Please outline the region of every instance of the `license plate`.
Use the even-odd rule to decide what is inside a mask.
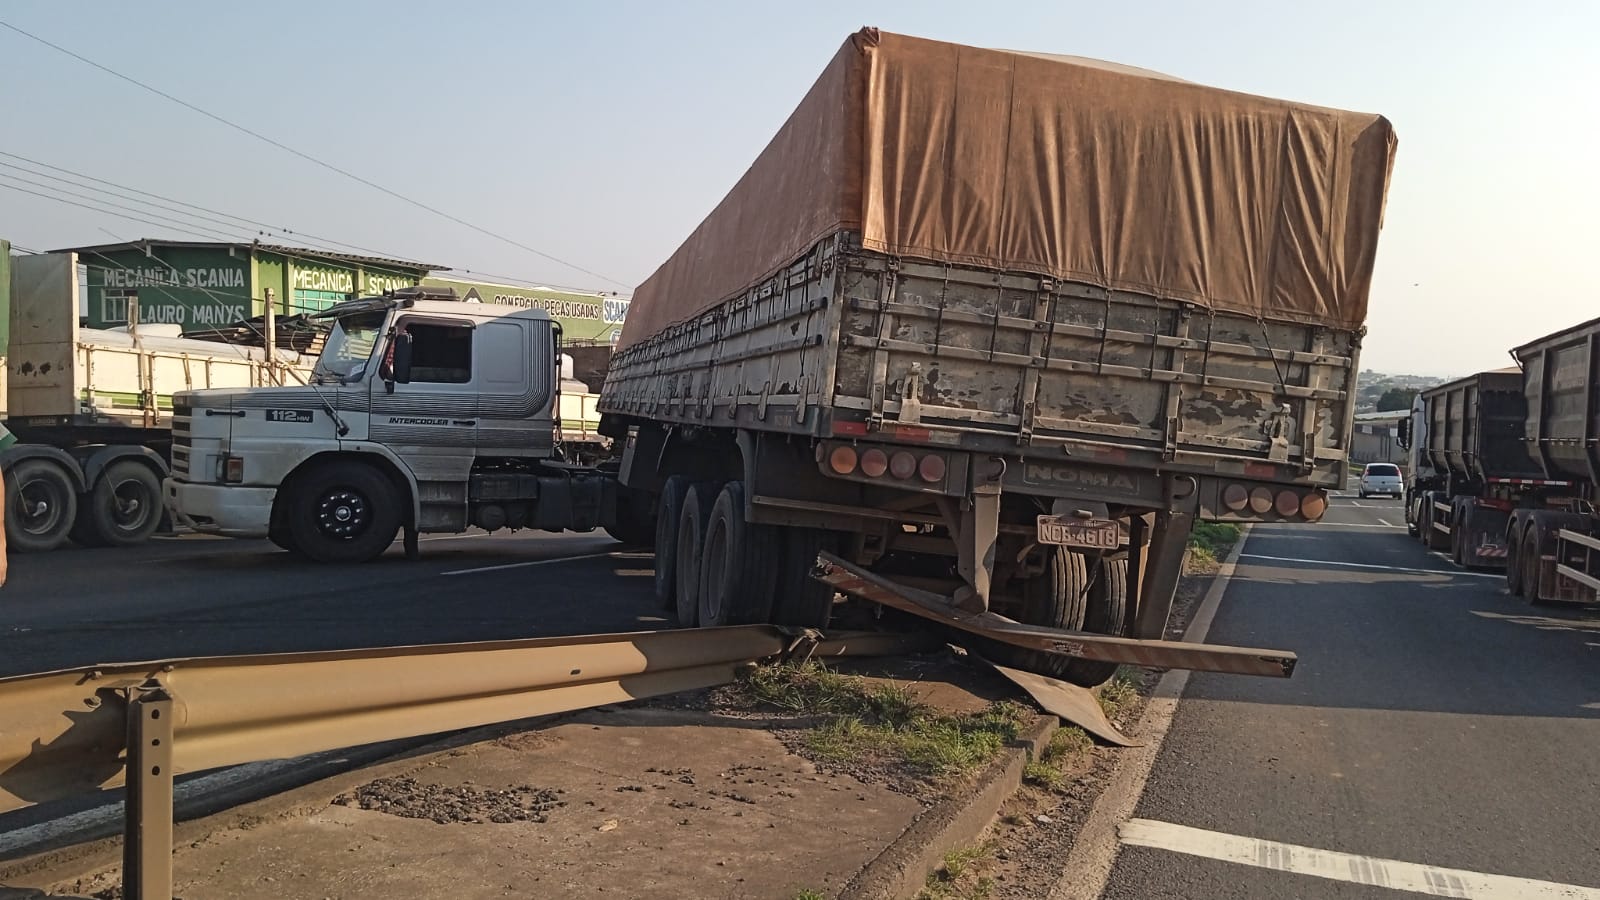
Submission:
[[[1113,520],[1040,515],[1037,520],[1037,539],[1039,543],[1090,549],[1114,550],[1119,547],[1121,540],[1119,523]]]

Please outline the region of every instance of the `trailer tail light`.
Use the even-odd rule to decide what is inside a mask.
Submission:
[[[863,474],[875,478],[883,475],[889,468],[889,457],[883,450],[876,448],[870,448],[860,455],[860,467]]]
[[[841,445],[834,448],[829,455],[829,466],[836,474],[847,475],[852,473],[857,469],[858,457],[854,448],[846,445]]]
[[[1223,503],[1226,509],[1234,513],[1242,512],[1249,503],[1250,497],[1249,491],[1245,486],[1238,484],[1228,484],[1224,490],[1223,495]]]
[[[1300,511],[1301,499],[1293,490],[1280,490],[1276,496],[1275,509],[1279,515],[1287,518],[1295,515]]]
[[[918,472],[922,480],[929,483],[935,483],[940,481],[944,478],[947,468],[944,458],[936,454],[930,454],[923,457],[918,464]]]
[[[916,458],[910,452],[898,451],[889,458],[889,472],[895,479],[906,480],[911,478],[916,474],[918,466]]]
[[[1253,512],[1259,515],[1264,515],[1272,509],[1274,504],[1274,498],[1271,490],[1263,486],[1258,486],[1251,490],[1249,496],[1249,505]]]
[[[1299,509],[1301,515],[1307,520],[1313,522],[1318,521],[1325,513],[1328,505],[1326,493],[1320,491],[1314,491],[1301,498]]]

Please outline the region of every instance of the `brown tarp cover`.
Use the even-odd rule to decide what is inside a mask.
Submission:
[[[1137,69],[1075,58],[982,49],[867,30],[851,35],[777,135],[726,197],[681,246],[635,293],[620,343],[625,347],[727,300],[794,260],[819,240],[841,229],[858,230],[866,249],[917,259],[1044,275],[1194,302],[1218,310],[1350,328],[1362,325],[1396,138],[1388,121],[1379,116],[1324,109],[1215,89]]]

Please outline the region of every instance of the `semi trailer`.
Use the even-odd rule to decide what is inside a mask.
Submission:
[[[164,523],[160,480],[167,475],[172,434],[171,400],[173,393],[190,388],[268,386],[306,368],[311,361],[292,351],[277,351],[270,359],[265,349],[186,339],[169,334],[170,326],[100,330],[80,327],[78,312],[78,261],[74,253],[51,253],[10,257],[10,276],[0,290],[9,292],[9,344],[5,352],[5,426],[18,440],[0,451],[0,470],[4,477],[6,545],[13,551],[43,552],[71,541],[82,546],[122,546],[142,543]]]
[[[175,400],[184,438],[165,491],[176,517],[204,531],[266,536],[319,560],[368,560],[401,533],[511,527],[606,529],[623,540],[656,546],[656,593],[686,627],[740,623],[825,626],[838,587],[976,632],[995,658],[1090,685],[1105,680],[1119,662],[1288,675],[1293,654],[1173,644],[1163,639],[1191,524],[1199,518],[1240,522],[1316,522],[1346,477],[1359,347],[1395,137],[1384,118],[1253,97],[1103,62],[959,46],[867,30],[850,36],[765,151],[685,243],[638,290],[599,397],[600,431],[615,441],[613,459],[577,460],[562,452],[553,374],[560,340],[540,311],[449,303],[402,291],[329,309],[334,328],[308,387],[191,392]]]
[[[1405,492],[1405,515],[1408,531],[1433,549],[1448,553],[1456,564],[1468,567],[1504,567],[1510,550],[1506,534],[1514,510],[1535,501],[1556,484],[1548,480],[1529,452],[1523,434],[1527,408],[1520,369],[1511,368],[1479,373],[1419,392],[1407,420],[1402,420],[1400,440],[1408,452],[1412,476]]]
[[[1432,549],[1449,552],[1454,561],[1464,566],[1504,566],[1509,593],[1536,604],[1600,600],[1600,518],[1595,507],[1600,476],[1600,354],[1599,318],[1529,342],[1510,351],[1520,366],[1480,373],[1420,393],[1400,436],[1410,451],[1414,474],[1405,499],[1408,529]]]

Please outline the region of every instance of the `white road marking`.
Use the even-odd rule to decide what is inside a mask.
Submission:
[[[1394,526],[1386,520],[1381,517],[1375,517],[1379,523],[1383,526],[1390,527],[1400,527],[1398,526]]]
[[[617,552],[601,552],[565,557],[496,565],[467,569],[446,571],[438,574],[442,576],[452,576],[528,567],[532,567],[607,557],[620,558],[624,554]]]
[[[1131,819],[1119,829],[1123,843],[1302,875],[1444,897],[1490,900],[1600,900],[1600,889],[1582,886],[1424,865],[1410,862],[1326,850],[1206,830],[1145,819]]]
[[[1300,563],[1315,565],[1388,571],[1410,574],[1442,575],[1451,577],[1460,576],[1499,579],[1505,576],[1489,573],[1483,573],[1452,570],[1416,568],[1332,561],[1328,560],[1307,559],[1251,554],[1243,554],[1242,558],[1255,560]]]
[[[1051,891],[1048,900],[1098,900],[1106,886],[1121,845],[1116,828],[1131,818],[1141,797],[1190,676],[1190,670],[1173,669],[1162,675],[1132,735],[1146,742],[1140,746],[1122,751],[1111,781],[1092,808],[1062,869],[1062,875]],[[1251,525],[1246,525],[1181,638],[1186,642],[1203,643],[1251,533]]]

